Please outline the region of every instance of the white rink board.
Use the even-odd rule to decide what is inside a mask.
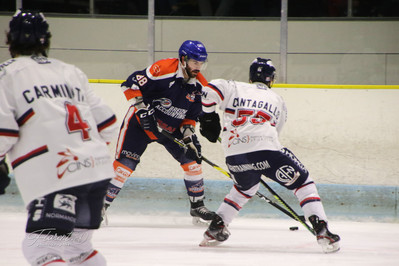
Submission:
[[[391,89],[354,89],[272,88],[284,97],[288,108],[288,120],[281,136],[281,143],[293,151],[310,172],[312,177],[318,183],[333,184],[354,184],[399,186],[396,166],[399,159],[399,90]],[[141,160],[133,176],[144,177],[169,178],[182,178],[182,172],[179,166],[166,151],[162,146],[155,143],[149,146]],[[117,115],[120,124],[129,105],[123,95],[118,84],[112,84],[90,83],[95,91],[99,95],[113,108]],[[203,147],[203,154],[213,162],[225,168],[223,152],[220,145],[211,143],[200,136],[200,140]],[[204,178],[224,180],[225,176],[204,163]],[[115,143],[109,148],[113,154]]]

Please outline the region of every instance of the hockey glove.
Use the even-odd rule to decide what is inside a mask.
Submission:
[[[5,194],[5,188],[9,185],[11,180],[8,175],[9,174],[9,170],[7,165],[5,161],[5,159],[4,158],[1,162],[0,160],[0,195],[3,194]]]
[[[190,159],[194,160],[199,164],[201,164],[202,160],[201,149],[200,141],[199,143],[197,136],[194,134],[187,136],[182,139],[184,143],[185,143],[187,147],[185,149],[185,156]]]
[[[154,114],[154,109],[148,106],[140,108],[136,111],[136,115],[140,123],[141,127],[145,130],[151,131],[153,134],[159,133],[157,126],[157,123]]]
[[[200,126],[200,131],[201,135],[208,139],[211,142],[215,143],[218,139],[219,135],[221,131],[220,120],[219,115],[215,112],[211,112],[213,113],[205,113],[199,118]]]

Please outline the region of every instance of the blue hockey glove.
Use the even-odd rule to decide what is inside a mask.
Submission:
[[[159,133],[156,120],[154,114],[154,109],[148,106],[146,107],[140,108],[136,111],[136,115],[139,120],[141,127],[145,130],[151,131],[153,133]]]
[[[187,158],[194,160],[199,164],[201,164],[202,160],[201,149],[200,141],[199,143],[197,136],[194,134],[187,136],[182,139],[183,141],[187,146],[187,147],[185,150],[185,154]]]
[[[218,139],[221,131],[220,120],[219,115],[215,112],[211,112],[213,113],[205,113],[199,118],[200,126],[200,131],[201,135],[208,139],[211,142],[215,143]]]

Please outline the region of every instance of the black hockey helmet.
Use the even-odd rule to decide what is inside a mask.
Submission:
[[[274,82],[275,76],[275,72],[276,70],[272,63],[271,59],[265,59],[258,57],[252,63],[250,67],[249,76],[249,80],[252,82],[260,82],[266,84],[269,88],[272,86],[272,82]]]
[[[26,10],[18,10],[14,15],[11,20],[9,24],[10,31],[7,34],[7,42],[10,46],[10,52],[13,57],[19,54],[23,55],[38,54],[42,54],[46,56],[46,52],[49,46],[51,35],[49,31],[49,26],[43,14],[39,12],[30,11]]]

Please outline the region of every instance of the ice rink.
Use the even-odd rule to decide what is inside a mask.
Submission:
[[[316,242],[315,237],[297,222],[290,219],[273,219],[237,217],[230,226],[231,235],[229,240],[217,247],[199,247],[205,227],[191,225],[191,217],[179,215],[160,215],[154,216],[117,214],[108,216],[109,224],[99,229],[94,237],[95,246],[107,259],[108,265],[115,266],[129,265],[158,266],[168,265],[178,266],[199,265],[203,266],[262,265],[324,266],[329,265],[350,266],[385,265],[390,266],[399,265],[399,225],[395,223],[362,222],[335,220],[330,221],[330,229],[341,236],[341,251],[331,254],[324,254]],[[21,242],[24,236],[25,214],[21,212],[2,212],[0,222],[0,265],[15,266],[27,265],[21,252]],[[300,230],[294,231],[288,230],[292,226],[298,226]]]

